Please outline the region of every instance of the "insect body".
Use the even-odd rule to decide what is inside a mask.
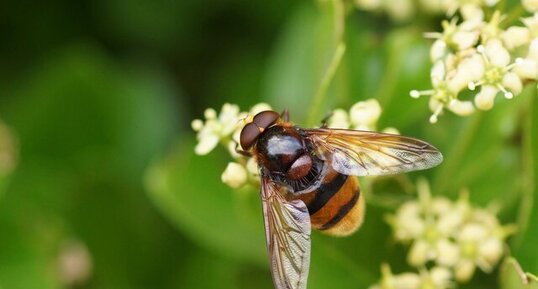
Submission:
[[[442,154],[428,143],[412,138],[396,135],[354,130],[321,128],[317,129],[305,129],[294,126],[289,122],[286,112],[281,115],[273,111],[263,111],[256,115],[243,129],[240,136],[241,147],[252,154],[258,163],[261,176],[261,194],[267,244],[274,284],[277,289],[305,289],[307,281],[310,257],[310,235],[313,228],[331,235],[344,236],[351,234],[360,227],[364,213],[364,199],[361,193],[357,179],[352,176],[385,175],[430,168],[442,162]]]

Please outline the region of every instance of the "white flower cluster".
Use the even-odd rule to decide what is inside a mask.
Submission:
[[[420,273],[413,273],[409,272],[396,275],[393,274],[388,264],[383,264],[381,268],[382,276],[379,283],[369,287],[369,289],[445,289],[451,286],[452,273],[447,269],[443,267],[435,267],[430,270],[423,269],[418,272]]]
[[[198,142],[195,148],[195,153],[199,155],[205,155],[210,152],[220,143],[226,147],[234,160],[228,164],[221,176],[221,180],[229,186],[236,189],[242,187],[250,181],[254,183],[259,183],[259,174],[256,162],[253,158],[249,158],[237,153],[236,149],[239,149],[239,138],[241,130],[248,118],[253,116],[262,111],[271,110],[271,108],[268,104],[262,103],[256,104],[247,112],[241,112],[238,105],[226,103],[218,114],[216,110],[209,108],[204,111],[205,120],[196,119],[191,122],[192,129],[197,132],[197,138]]]
[[[410,248],[407,258],[408,263],[414,267],[423,268],[428,264],[433,264],[437,267],[446,268],[457,282],[466,282],[472,277],[477,267],[488,273],[492,271],[503,255],[505,239],[515,231],[514,225],[502,226],[494,214],[487,210],[470,206],[467,193],[463,193],[457,201],[453,202],[443,197],[432,197],[426,180],[420,180],[418,184],[419,200],[404,203],[395,214],[387,217],[387,221],[391,225],[396,240],[402,243],[409,244]],[[432,288],[446,288],[440,286]]]
[[[488,110],[493,107],[496,97],[500,93],[509,100],[521,92],[525,82],[534,81],[538,78],[538,14],[521,20],[523,25],[515,25],[503,28],[512,23],[505,23],[506,16],[497,11],[493,13],[489,20],[485,20],[485,14],[480,3],[492,6],[496,1],[451,1],[454,2],[466,2],[465,6],[457,6],[463,19],[459,21],[454,17],[451,21],[445,20],[442,25],[444,32],[436,33],[426,33],[426,37],[435,39],[430,52],[430,56],[433,63],[431,74],[432,89],[424,91],[413,90],[409,94],[415,98],[422,96],[430,96],[429,106],[433,113],[429,121],[435,123],[443,110],[447,109],[458,115],[465,116],[471,114],[475,111],[475,107],[481,110]],[[523,1],[523,5],[531,12],[538,11],[538,1]],[[474,101],[463,99],[462,92],[470,92],[474,97]]]
[[[350,108],[349,112],[342,109],[335,109],[332,113],[331,117],[328,119],[327,126],[331,128],[349,129],[373,131],[376,130],[377,123],[382,111],[380,104],[376,99],[368,99],[368,100],[357,102]],[[382,131],[388,133],[399,134],[398,130],[394,128],[387,128]]]
[[[452,16],[458,11],[463,14],[473,13],[482,9],[482,7],[490,7],[495,5],[500,0],[417,0],[400,0],[396,1],[386,0],[355,0],[355,4],[358,9],[369,11],[385,11],[394,21],[405,21],[411,19],[415,15],[417,11],[425,12],[431,14],[444,14]],[[535,1],[529,0],[524,2],[537,2]]]

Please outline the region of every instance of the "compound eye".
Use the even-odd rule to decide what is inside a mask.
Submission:
[[[257,126],[264,129],[270,126],[276,122],[280,116],[277,112],[273,111],[263,111],[254,116],[253,121]]]
[[[251,122],[244,126],[241,132],[240,137],[240,144],[244,151],[245,150],[249,150],[252,146],[260,134],[260,131],[256,124]]]

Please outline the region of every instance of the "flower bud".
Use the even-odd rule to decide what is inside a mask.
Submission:
[[[454,272],[456,281],[464,283],[470,280],[474,273],[476,268],[475,264],[472,261],[468,260],[462,260],[455,268]]]
[[[245,184],[247,180],[247,171],[243,166],[239,164],[234,162],[229,162],[224,172],[222,173],[221,178],[222,182],[235,189],[239,188]]]
[[[522,4],[525,9],[530,12],[538,12],[538,0],[521,0]]]
[[[528,43],[530,40],[530,32],[527,27],[513,26],[510,27],[500,35],[500,37],[507,49],[511,50]]]
[[[504,87],[505,87],[510,90],[513,94],[513,95],[517,95],[521,93],[523,85],[521,80],[517,74],[513,72],[509,72],[504,75],[502,83]]]
[[[350,128],[349,117],[346,111],[342,109],[335,109],[332,113],[332,114],[328,122],[328,127],[333,128],[348,129]]]
[[[411,265],[416,267],[424,265],[429,259],[429,253],[430,247],[426,241],[420,240],[416,240],[411,247],[407,258],[407,262]]]
[[[250,109],[250,113],[253,117],[254,116],[259,113],[263,111],[272,110],[272,109],[270,105],[266,103],[259,103],[255,105]]]
[[[474,101],[477,108],[481,109],[482,110],[488,110],[492,108],[494,104],[495,97],[498,92],[497,88],[489,85],[485,85],[483,86],[482,86],[481,90],[476,96]]]
[[[376,123],[381,114],[381,107],[378,101],[374,99],[370,99],[368,100],[359,102],[353,105],[350,110],[350,117],[352,124],[356,126],[363,125],[369,126]]]
[[[497,264],[503,253],[503,247],[502,242],[500,239],[493,237],[489,237],[479,246],[478,251],[479,249],[479,254],[491,265]]]
[[[471,101],[462,101],[455,99],[451,101],[447,107],[449,109],[456,114],[462,116],[467,116],[473,113],[474,113],[475,109]]]
[[[446,239],[441,239],[437,244],[437,250],[438,254],[437,259],[438,264],[445,266],[449,266],[449,267],[453,266],[457,263],[460,258],[459,249],[457,245],[450,241]]]
[[[382,2],[382,0],[355,0],[355,2],[356,6],[362,9],[369,10],[375,10],[381,8]]]
[[[516,64],[514,68],[514,72],[519,76],[524,79],[537,79],[538,77],[538,62],[535,60],[530,58],[522,59],[521,58],[516,61]]]
[[[219,137],[216,135],[208,133],[200,133],[198,137],[199,141],[195,147],[195,153],[198,155],[205,155],[207,154],[216,147],[219,142]]]

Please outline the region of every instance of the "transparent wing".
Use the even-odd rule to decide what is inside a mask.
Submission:
[[[305,289],[309,270],[311,241],[310,238],[311,230],[310,217],[306,206],[301,200],[288,201],[280,194],[279,188],[273,181],[266,177],[262,177],[261,199],[262,197],[267,246],[274,285],[276,289]]]
[[[434,167],[442,162],[443,156],[435,147],[423,141],[408,137],[397,135],[365,131],[338,129],[329,129],[322,128],[318,129],[303,130],[321,157],[329,160],[333,168],[342,174],[359,176],[395,174]]]

